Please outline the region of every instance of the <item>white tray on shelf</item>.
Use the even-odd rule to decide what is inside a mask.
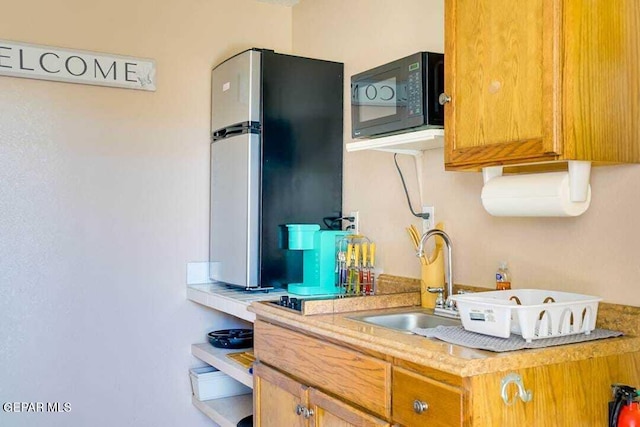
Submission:
[[[599,297],[563,292],[532,289],[518,289],[454,295],[450,298],[456,301],[464,329],[470,331],[498,337],[507,338],[513,333],[521,335],[528,343],[535,339],[549,338],[582,333],[588,334],[595,329],[599,301]]]
[[[231,377],[211,366],[195,368],[190,369],[190,376],[193,394],[198,401],[203,401],[228,397],[252,393],[252,389],[237,381]]]

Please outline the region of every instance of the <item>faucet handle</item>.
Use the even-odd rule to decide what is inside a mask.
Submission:
[[[444,292],[444,288],[442,287],[433,288],[431,287],[427,287],[427,291],[430,293],[436,293],[437,297],[435,302],[435,306],[439,308],[444,308],[445,306],[445,301],[443,296]]]
[[[446,308],[453,311],[457,311],[457,307],[455,302],[453,299],[449,298],[448,297],[445,304],[445,308]]]

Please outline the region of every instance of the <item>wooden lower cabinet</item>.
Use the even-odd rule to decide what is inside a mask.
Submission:
[[[254,417],[254,426],[259,427],[303,427],[378,427],[385,426],[390,427],[390,424],[353,407],[316,389],[307,387],[284,374],[261,363],[257,362],[254,366]]]
[[[640,387],[640,351],[544,365],[462,377],[411,362],[390,358],[369,356],[362,352],[263,321],[259,319],[254,325],[254,350],[257,361],[254,367],[254,418],[256,427],[346,427],[350,426],[439,427],[495,427],[512,426],[546,427],[607,426],[607,404],[611,397],[611,384],[619,383]],[[532,392],[532,400],[525,402],[516,396],[517,386],[513,383],[505,387],[506,404],[502,396],[502,381],[511,374],[519,374],[525,389]]]
[[[273,427],[295,426],[334,427],[358,426],[362,427],[385,426],[452,426],[461,425],[462,404],[462,392],[460,388],[445,384],[428,376],[417,374],[409,370],[394,366],[389,362],[294,331],[259,320],[254,323],[254,351],[258,361],[254,367],[254,410],[256,426]],[[414,404],[416,400],[428,401],[429,409],[416,411]]]

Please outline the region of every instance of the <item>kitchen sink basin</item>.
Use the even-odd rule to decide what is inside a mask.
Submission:
[[[432,328],[440,325],[447,326],[457,326],[461,325],[460,320],[442,317],[435,315],[430,311],[426,310],[416,310],[416,311],[375,315],[363,315],[351,316],[350,319],[400,331],[411,334],[411,330],[415,328]]]

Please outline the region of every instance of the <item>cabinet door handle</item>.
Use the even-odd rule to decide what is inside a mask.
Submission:
[[[314,411],[311,409],[304,407],[302,413],[304,418],[307,419],[308,419],[314,415]]]
[[[305,409],[307,409],[303,406],[304,405],[298,404],[295,409],[296,415],[302,415],[304,410]]]
[[[419,400],[415,400],[413,404],[414,413],[421,414],[426,411],[429,407],[429,405],[425,402]]]
[[[451,97],[447,94],[445,93],[443,93],[439,95],[439,104],[441,105],[445,105],[445,104],[450,102],[451,101]]]

